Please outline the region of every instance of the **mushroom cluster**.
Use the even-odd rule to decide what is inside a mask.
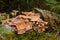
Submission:
[[[23,12],[21,13],[25,15],[20,15],[12,19],[9,19],[4,22],[4,24],[8,25],[13,28],[11,29],[16,32],[18,33],[16,34],[22,34],[29,30],[33,28],[33,29],[39,31],[37,32],[42,32],[46,30],[44,29],[49,28],[45,25],[47,25],[47,22],[44,21],[40,18],[41,17],[36,14],[32,12]]]

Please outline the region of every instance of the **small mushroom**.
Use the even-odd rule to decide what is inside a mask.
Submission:
[[[20,12],[17,10],[13,10],[11,13],[12,16],[16,16],[17,12]]]

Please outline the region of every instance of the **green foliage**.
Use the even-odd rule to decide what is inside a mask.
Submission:
[[[33,10],[33,8],[37,7],[38,8],[45,9],[58,13],[60,13],[59,10],[60,12],[60,4],[59,0],[12,0],[14,1],[10,0],[0,0],[0,11],[3,12],[9,12],[14,9],[17,9],[23,11],[29,11]]]
[[[60,14],[59,10],[60,12],[60,2],[56,0],[45,0],[47,1],[47,5],[49,5],[51,7],[47,10],[50,10],[56,13]]]
[[[10,0],[0,0],[0,12],[9,12],[14,9],[17,9],[23,11],[31,11],[34,7],[43,8],[41,9],[47,8],[45,2],[47,1],[43,0],[12,0],[14,1]]]
[[[5,25],[0,25],[0,40],[18,40],[18,39],[13,32],[12,32],[8,26],[7,26],[9,29],[7,29]]]
[[[31,31],[31,30],[27,32],[26,33],[21,35],[17,35],[18,39],[19,40],[60,40],[59,36],[58,35],[60,34],[54,33],[56,32],[52,33],[48,33],[42,32],[44,33],[39,33],[36,31]]]

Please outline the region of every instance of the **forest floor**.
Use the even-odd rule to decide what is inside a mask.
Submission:
[[[42,19],[44,19],[44,20],[49,22],[49,25],[48,26],[49,26],[49,29],[46,30],[47,30],[41,33],[38,33],[37,31],[34,30],[30,30],[23,34],[20,35],[14,32],[13,32],[8,29],[5,28],[6,25],[3,25],[1,24],[1,21],[4,21],[4,20],[0,20],[0,40],[60,40],[60,25],[59,25],[60,24],[60,21],[59,21],[60,19],[59,18],[58,19],[55,17],[56,15],[55,16],[51,16],[50,14],[47,13],[47,15],[45,14],[47,12],[43,11],[43,14],[42,14],[42,10],[40,16],[43,17]],[[5,19],[5,16],[0,16],[1,17],[0,19],[2,18]],[[8,17],[10,15],[6,16],[7,18],[10,18]],[[47,15],[49,15],[47,16]],[[52,18],[53,17],[53,18]],[[57,24],[56,24],[57,23]]]

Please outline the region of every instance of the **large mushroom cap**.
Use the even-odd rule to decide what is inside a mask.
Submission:
[[[17,23],[16,26],[17,30],[20,30],[25,28],[26,26],[27,25],[23,22],[19,22],[21,23]]]

